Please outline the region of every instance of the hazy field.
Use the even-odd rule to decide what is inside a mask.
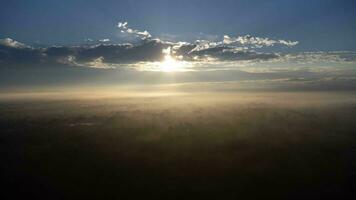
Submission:
[[[142,92],[144,91],[116,92],[104,91],[98,92],[90,91],[79,93],[72,92],[30,93],[2,93],[0,99],[0,155],[1,159],[0,172],[2,185],[1,194],[11,199],[22,197],[29,199],[131,199],[137,197],[163,199],[245,199],[275,197],[290,199],[315,199],[323,197],[333,197],[338,200],[354,195],[356,175],[356,94],[349,92],[220,92],[213,91],[202,93],[179,91]]]

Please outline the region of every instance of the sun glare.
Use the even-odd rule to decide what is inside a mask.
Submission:
[[[162,52],[164,54],[164,58],[159,62],[151,62],[141,63],[138,67],[139,70],[144,71],[151,71],[170,72],[175,72],[190,71],[192,66],[189,62],[182,60],[182,57],[177,57],[177,58],[173,55],[171,53],[171,49],[169,46],[167,49],[163,49]]]
[[[168,49],[164,49],[163,48],[162,53],[165,54],[164,60],[159,63],[159,70],[165,72],[171,72],[180,71],[184,69],[184,63],[181,61],[175,59],[171,54],[171,47],[166,48]]]
[[[181,70],[183,65],[180,61],[175,60],[171,55],[166,55],[165,58],[159,65],[160,70],[166,72],[172,72]]]

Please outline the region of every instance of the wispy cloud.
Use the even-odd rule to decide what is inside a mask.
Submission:
[[[99,42],[110,42],[110,39],[104,38],[106,39],[100,39]]]
[[[224,35],[223,38],[223,44],[230,45],[236,44],[238,45],[247,46],[251,46],[257,48],[268,47],[276,45],[284,45],[290,47],[292,47],[298,44],[300,42],[296,41],[276,40],[274,40],[267,38],[254,37],[250,35],[234,37],[231,37],[227,35]]]
[[[152,37],[150,33],[147,31],[146,30],[142,31],[130,28],[129,26],[128,28],[128,22],[119,22],[117,26],[120,30],[121,33],[125,33],[128,34],[133,35],[143,40],[150,39]]]
[[[20,42],[14,40],[10,38],[3,38],[5,39],[0,39],[0,45],[11,47],[16,48],[28,48],[30,47]]]

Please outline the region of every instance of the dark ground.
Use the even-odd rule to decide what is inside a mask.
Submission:
[[[186,97],[142,97],[138,98],[50,100],[39,99],[21,100],[8,99],[0,101],[0,155],[1,199],[198,199],[260,199],[264,198],[303,199],[319,199],[324,198],[345,199],[355,197],[356,181],[356,103],[333,101],[339,97],[325,101],[324,96],[318,97],[309,98],[302,94],[296,95],[306,101],[299,103],[295,96],[279,95],[276,101],[272,93],[253,100],[251,96],[234,98],[215,95],[213,99],[208,96]],[[277,102],[288,102],[283,105]]]

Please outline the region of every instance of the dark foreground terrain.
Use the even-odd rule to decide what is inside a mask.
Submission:
[[[286,93],[229,94],[165,95],[142,96],[86,98],[50,98],[27,95],[3,97],[0,103],[0,157],[1,199],[82,199],[263,199],[272,197],[290,199],[314,199],[325,198],[344,199],[353,197],[356,187],[356,102],[355,95],[322,93]]]

